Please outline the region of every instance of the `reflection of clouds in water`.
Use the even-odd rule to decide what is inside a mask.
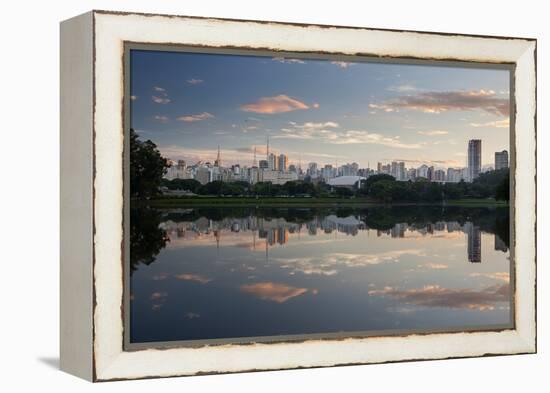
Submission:
[[[389,251],[373,254],[335,253],[333,253],[319,257],[285,258],[277,258],[273,260],[279,262],[281,267],[287,269],[291,269],[291,274],[298,272],[306,274],[316,274],[329,276],[338,273],[338,268],[345,267],[350,268],[365,267],[385,263],[398,262],[401,257],[406,255],[425,256],[423,249],[406,249],[402,250]]]
[[[150,297],[150,298],[152,302],[151,308],[154,312],[158,310],[162,307],[165,302],[168,295],[167,292],[153,292]]]
[[[181,280],[197,282],[201,284],[205,284],[213,280],[214,279],[199,274],[195,274],[186,273],[182,274],[179,274],[175,276],[177,279]]]
[[[472,277],[483,277],[495,280],[501,280],[507,282],[511,281],[510,280],[510,275],[508,272],[504,272],[484,273],[480,273],[476,272],[469,275]]]
[[[424,264],[418,265],[419,268],[435,270],[440,270],[449,268],[448,267],[448,265],[439,263],[428,263]]]
[[[151,277],[152,280],[157,281],[163,280],[167,279],[170,275],[168,273],[164,272],[159,272],[161,273],[156,274]]]
[[[242,292],[250,294],[263,300],[270,300],[279,303],[283,303],[292,298],[308,292],[308,288],[299,288],[280,283],[270,282],[261,282],[259,283],[242,285],[240,289]],[[312,294],[318,294],[317,290],[312,290]]]
[[[423,288],[415,289],[402,290],[392,287],[388,287],[378,290],[370,290],[368,293],[373,296],[388,296],[399,300],[406,304],[429,307],[459,308],[483,311],[490,310],[494,310],[497,302],[509,302],[509,298],[510,288],[508,283],[504,284],[487,287],[481,290],[465,289],[456,289],[444,288],[437,285],[424,286]]]
[[[163,299],[167,297],[167,293],[165,292],[155,292],[151,294],[151,300],[159,300]]]

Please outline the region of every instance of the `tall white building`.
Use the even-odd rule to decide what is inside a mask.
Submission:
[[[288,157],[284,154],[280,154],[278,158],[278,168],[276,168],[280,171],[287,171],[288,163]]]
[[[267,158],[268,164],[268,169],[274,171],[278,169],[278,165],[277,158],[273,153],[270,153]]]

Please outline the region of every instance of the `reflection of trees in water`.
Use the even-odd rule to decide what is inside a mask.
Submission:
[[[463,226],[467,222],[472,222],[484,232],[497,234],[509,248],[509,209],[505,207],[468,207],[450,206],[446,207],[436,206],[413,206],[381,206],[359,207],[258,207],[251,206],[245,207],[195,207],[187,209],[173,210],[165,210],[164,219],[175,221],[193,221],[203,217],[217,222],[227,218],[244,218],[250,216],[267,219],[284,219],[288,222],[295,223],[307,223],[315,219],[321,219],[330,215],[341,217],[357,216],[371,229],[390,230],[398,224],[406,224],[412,228],[423,228],[441,221],[456,222]]]
[[[131,271],[137,270],[139,264],[143,264],[148,265],[155,261],[156,256],[166,245],[169,239],[165,231],[159,226],[163,219],[160,211],[144,207],[130,209],[130,263]]]
[[[379,206],[359,207],[259,207],[252,206],[236,207],[197,207],[163,210],[144,207],[131,209],[130,257],[131,267],[133,271],[142,263],[148,265],[153,262],[158,254],[169,240],[167,233],[161,226],[162,222],[171,221],[176,222],[194,222],[200,219],[204,219],[219,223],[233,219],[244,219],[254,217],[265,222],[282,220],[290,224],[305,224],[309,227],[311,223],[320,222],[329,216],[341,218],[354,217],[361,221],[361,229],[369,228],[384,231],[400,232],[401,227],[413,230],[430,232],[430,228],[440,230],[441,223],[456,223],[462,227],[471,225],[483,232],[495,234],[495,248],[506,252],[510,242],[509,228],[510,224],[509,209],[504,207],[489,208],[485,207],[398,206],[388,207]],[[328,227],[325,222],[322,226]]]

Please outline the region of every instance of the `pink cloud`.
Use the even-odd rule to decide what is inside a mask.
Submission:
[[[482,89],[480,90],[474,90],[421,92],[415,95],[403,95],[393,99],[380,103],[371,103],[369,107],[375,109],[379,109],[389,112],[405,109],[420,111],[426,113],[440,113],[450,111],[461,111],[480,110],[494,115],[509,116],[510,107],[508,98],[501,98],[496,95],[495,91]]]
[[[308,105],[296,99],[294,99],[286,95],[278,95],[271,97],[262,97],[256,103],[245,104],[240,107],[241,111],[266,114],[270,114],[290,112],[292,111],[309,109]]]
[[[305,288],[297,288],[285,284],[270,282],[262,282],[254,284],[243,285],[239,288],[243,292],[250,294],[263,300],[270,300],[278,303],[282,303],[292,298],[303,294],[309,290]]]

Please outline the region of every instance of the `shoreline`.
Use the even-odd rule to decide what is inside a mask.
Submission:
[[[193,206],[215,206],[224,207],[247,206],[271,206],[294,207],[349,206],[378,206],[382,207],[403,206],[439,206],[444,207],[448,206],[469,207],[510,207],[509,203],[504,201],[498,201],[491,199],[471,199],[449,200],[441,202],[399,202],[385,203],[364,198],[273,198],[269,197],[265,198],[233,197],[172,197],[170,198],[158,198],[145,201],[141,200],[132,200],[131,205],[139,205],[162,208]]]

